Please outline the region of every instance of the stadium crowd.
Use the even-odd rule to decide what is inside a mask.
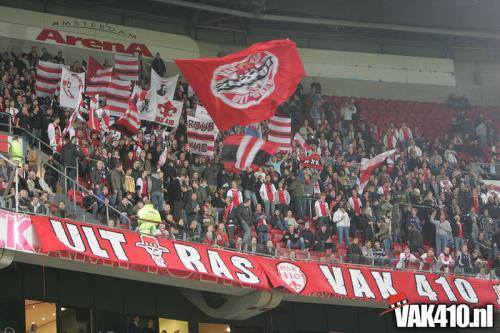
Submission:
[[[128,137],[112,132],[91,132],[86,121],[77,121],[72,138],[63,138],[61,134],[71,111],[60,107],[56,96],[37,98],[34,91],[35,70],[38,59],[65,63],[61,52],[54,56],[44,49],[39,56],[34,47],[30,52],[18,55],[6,52],[0,55],[0,114],[11,115],[0,118],[4,131],[10,120],[17,134],[30,143],[27,155],[19,160],[19,193],[12,187],[3,200],[3,207],[12,209],[17,195],[21,211],[69,218],[75,217],[67,201],[54,202],[55,193],[74,188],[73,183],[65,184],[57,170],[78,165],[80,174],[70,173],[87,191],[82,191],[82,206],[108,226],[130,228],[142,233],[267,255],[326,260],[341,260],[353,263],[471,274],[484,278],[496,278],[500,272],[500,197],[488,194],[482,178],[495,176],[497,135],[494,123],[469,113],[466,106],[453,122],[452,131],[437,138],[424,138],[406,124],[370,124],[363,121],[363,110],[354,98],[339,105],[323,97],[321,84],[314,79],[308,88],[299,85],[295,94],[281,107],[291,114],[293,131],[301,134],[311,149],[321,155],[322,170],[301,167],[300,158],[306,151],[295,143],[291,152],[278,154],[256,172],[247,172],[237,175],[225,172],[221,159],[223,132],[217,140],[215,157],[209,158],[191,154],[186,135],[185,114],[197,109],[196,96],[192,96],[187,83],[179,83],[174,98],[184,101],[185,113],[177,130],[146,122],[138,135]],[[359,183],[359,168],[362,158],[371,158],[393,147],[397,152],[372,174],[362,192]],[[52,155],[41,171],[38,167],[39,153],[32,145],[37,142],[26,131],[52,148],[44,151]],[[11,170],[8,164],[0,160],[0,184],[5,190]],[[77,72],[83,69],[76,61],[71,67]],[[243,133],[244,128],[233,128],[231,132]],[[265,138],[266,123],[261,127]],[[161,66],[162,61],[156,59],[156,66]]]

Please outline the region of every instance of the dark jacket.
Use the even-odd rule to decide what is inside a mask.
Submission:
[[[237,213],[239,223],[245,223],[249,225],[250,226],[252,225],[253,217],[253,215],[250,207],[245,207],[242,203],[238,208],[238,215]]]
[[[67,143],[62,147],[61,152],[61,161],[64,166],[67,166],[76,167],[76,158],[82,158],[83,156],[79,149],[75,144],[71,143]]]

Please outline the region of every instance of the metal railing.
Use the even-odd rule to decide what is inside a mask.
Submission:
[[[14,177],[15,185],[15,211],[19,213],[19,177],[18,170],[19,166],[15,163],[6,157],[1,154],[0,153],[0,158],[10,165],[13,166]]]
[[[93,193],[91,194],[89,190],[84,187],[77,182],[66,175],[66,171],[62,172],[56,168],[46,162],[43,164],[48,166],[55,171],[62,177],[66,185],[67,181],[73,184],[73,198],[75,210],[76,211],[77,204],[76,199],[76,191],[84,192],[85,195],[93,197],[99,204],[102,200]],[[108,204],[104,203],[106,210],[106,216],[109,221],[109,210],[113,211],[120,217],[125,217],[123,214],[114,207]],[[127,215],[126,217],[127,220],[129,229],[131,225],[131,220]],[[78,179],[78,172],[75,178]],[[75,166],[70,168],[75,168],[78,170]],[[77,161],[78,164],[78,158]]]

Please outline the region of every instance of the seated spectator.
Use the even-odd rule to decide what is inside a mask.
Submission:
[[[310,222],[305,222],[304,225],[303,229],[300,232],[300,237],[304,240],[304,244],[306,249],[313,249],[314,243],[314,235],[310,228]]]
[[[314,250],[320,252],[325,252],[325,251],[327,247],[327,242],[330,240],[331,234],[329,230],[326,225],[321,225],[320,230],[316,232],[314,244],[315,244]]]
[[[201,228],[197,220],[192,220],[189,224],[186,235],[186,240],[196,242],[200,242],[202,237],[201,236]]]
[[[364,261],[365,264],[372,265],[374,264],[373,260],[374,260],[372,245],[372,242],[369,240],[367,240],[363,246],[361,248],[362,254],[365,260]]]
[[[374,246],[372,251],[374,259],[374,265],[377,266],[385,266],[390,265],[391,260],[390,259],[387,255],[385,251],[381,246],[380,242],[379,241],[375,241]]]
[[[398,261],[396,265],[396,268],[402,269],[410,267],[409,266],[409,264],[418,262],[418,259],[411,252],[410,247],[406,246],[403,252],[400,253]]]
[[[288,229],[288,225],[285,219],[284,220],[280,211],[276,209],[274,213],[271,218],[271,223],[272,227],[279,230],[284,231]]]
[[[358,237],[354,237],[352,242],[353,243],[348,246],[347,251],[347,257],[346,257],[348,262],[356,264],[364,263],[364,259],[363,254],[361,248],[359,244],[359,239]]]
[[[438,271],[442,271],[446,273],[452,271],[455,261],[452,254],[450,252],[450,248],[447,246],[445,246],[443,251],[438,257],[437,263],[437,267],[436,267]]]
[[[296,248],[303,250],[305,249],[305,245],[304,240],[300,235],[300,232],[298,227],[296,227],[290,226],[287,232],[285,233],[284,240],[286,240],[286,245],[289,249]]]
[[[433,272],[436,270],[437,259],[435,255],[434,250],[433,248],[429,248],[426,253],[422,254],[419,259],[420,263],[419,269],[421,270]]]

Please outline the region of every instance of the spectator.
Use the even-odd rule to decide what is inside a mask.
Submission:
[[[290,226],[286,234],[285,233],[286,245],[289,249],[296,248],[300,248],[298,249],[303,250],[305,249],[305,245],[304,240],[300,235],[300,231],[298,227],[296,227]]]
[[[345,206],[346,205],[341,205],[339,209],[334,213],[333,218],[333,222],[336,227],[338,231],[339,238],[339,242],[342,246],[345,242],[348,246],[350,243],[349,236],[350,220],[349,216],[346,211]]]
[[[450,248],[448,246],[444,246],[444,250],[443,251],[439,256],[437,262],[437,270],[440,271],[447,273],[451,271],[455,262],[453,256],[450,252]]]
[[[433,248],[429,248],[426,253],[422,254],[419,259],[420,260],[420,264],[419,269],[421,270],[433,272],[436,270],[437,259],[435,256],[434,250]]]
[[[161,59],[160,54],[161,53],[156,53],[152,63],[152,67],[155,72],[161,77],[162,77],[165,75],[166,71],[166,67],[164,61]]]
[[[348,262],[354,263],[357,264],[364,263],[364,259],[363,254],[361,248],[359,244],[359,239],[358,237],[354,237],[352,242],[353,243],[348,246],[347,251],[347,258]]]
[[[248,245],[251,239],[251,229],[253,226],[253,221],[251,209],[250,207],[251,203],[249,199],[244,199],[243,204],[238,207],[238,211],[237,216],[239,224],[244,234],[242,241],[243,241],[243,244]],[[238,194],[241,196],[241,193]]]
[[[393,258],[392,247],[392,242],[390,230],[390,226],[388,222],[385,222],[381,219],[377,221],[378,229],[379,227],[379,232],[375,235],[380,241],[383,246],[385,252],[388,256],[388,257],[392,259]]]
[[[436,229],[436,241],[435,239],[436,249],[437,253],[442,253],[444,249],[447,245],[451,235],[452,231],[451,226],[449,222],[446,218],[446,214],[441,210],[439,220],[436,220],[435,217],[437,211],[435,209],[430,217],[430,221],[435,225]]]
[[[397,263],[396,267],[400,269],[406,268],[410,268],[409,267],[410,264],[418,262],[418,259],[411,252],[410,247],[406,246],[403,252],[400,253],[398,262]]]

